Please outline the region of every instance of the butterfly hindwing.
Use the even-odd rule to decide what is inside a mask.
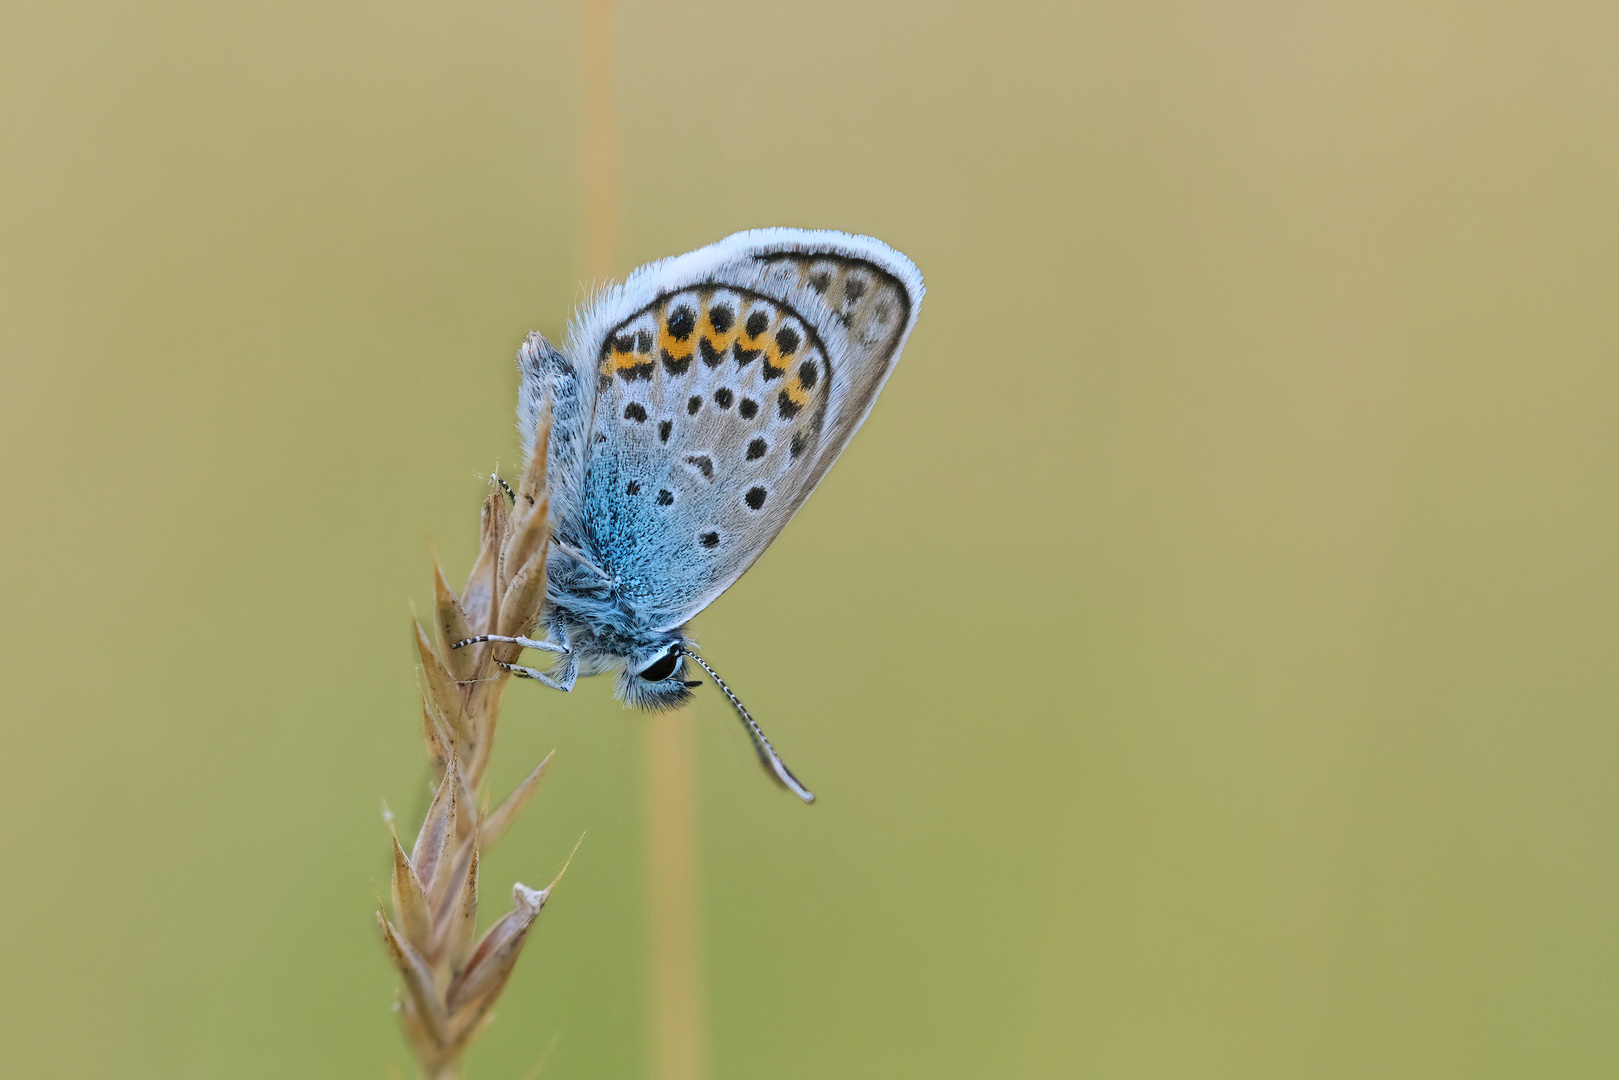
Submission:
[[[666,294],[617,328],[602,348],[591,459],[586,472],[586,501],[595,530],[590,540],[622,581],[621,592],[639,610],[678,615],[698,607],[716,582],[734,580],[792,515],[816,451],[826,416],[829,378],[826,351],[810,327],[789,308],[765,296],[738,288],[696,288]]]
[[[874,239],[775,228],[739,234],[707,248],[642,268],[598,298],[570,330],[566,355],[524,348],[524,428],[546,385],[555,396],[556,421],[550,458],[558,535],[585,553],[607,576],[613,592],[651,626],[678,627],[713,600],[754,562],[813,490],[864,418],[897,358],[914,320],[922,293],[919,275],[910,261]]]

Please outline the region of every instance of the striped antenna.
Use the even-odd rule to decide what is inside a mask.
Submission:
[[[679,651],[702,667],[734,707],[747,728],[761,762],[776,779],[806,803],[814,803],[815,795],[802,785],[776,753],[762,730],[735,694],[711,666],[693,651],[681,647]]]

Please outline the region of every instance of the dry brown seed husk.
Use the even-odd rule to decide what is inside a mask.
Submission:
[[[431,916],[434,942],[442,941],[445,925],[456,896],[464,881],[476,843],[476,835],[468,835],[464,840],[456,845],[453,856],[447,853],[441,865],[439,875],[427,892],[427,900]],[[474,815],[464,812],[457,817],[463,821],[471,820]],[[436,948],[433,954],[436,958],[439,954]]]
[[[442,1044],[445,1038],[447,1017],[445,1006],[437,990],[432,972],[426,962],[396,930],[380,910],[376,913],[378,922],[391,956],[405,983],[407,992],[417,1007],[430,1032],[436,1041]]]
[[[504,542],[508,518],[506,496],[491,480],[491,491],[484,501],[481,517],[480,553],[461,595],[461,604],[469,624],[478,633],[494,633],[492,619],[497,567],[501,548]]]
[[[425,955],[429,951],[431,919],[423,885],[396,837],[393,838],[394,864],[391,885],[391,896],[395,917],[406,939],[419,952]]]
[[[450,735],[441,725],[425,698],[422,703],[423,731],[429,759],[433,766],[436,781],[441,781],[448,761],[453,751],[453,741]]]
[[[537,557],[543,559],[549,536],[548,497],[544,492],[536,496],[520,496],[502,554],[506,582],[511,579]],[[525,505],[531,498],[533,503]]]
[[[435,559],[434,567],[435,585],[435,626],[439,651],[450,674],[458,682],[465,682],[474,677],[477,653],[475,647],[470,646],[453,650],[450,645],[474,636],[470,623],[458,597],[449,585],[441,567]]]
[[[457,818],[456,836],[464,839],[476,828],[479,815],[476,808],[478,803],[474,790],[482,777],[474,777],[468,767],[458,759],[458,773],[460,780],[459,811]],[[479,752],[488,746],[488,739],[473,748],[473,752],[479,754],[480,758],[487,759],[487,755]]]
[[[466,721],[464,701],[453,676],[438,657],[427,635],[418,622],[413,624],[426,693],[450,730],[460,739],[471,741]]]
[[[447,1058],[447,1052],[429,1029],[413,999],[406,995],[402,995],[398,1007],[406,1034],[416,1054],[432,1076],[432,1069]]]
[[[478,887],[479,859],[478,845],[474,842],[470,860],[460,893],[456,898],[446,929],[443,954],[445,964],[452,978],[459,975],[464,969],[474,947],[478,905],[477,897]]]
[[[447,997],[450,1010],[456,1012],[505,980],[514,966],[526,939],[526,934],[548,898],[549,890],[533,890],[517,882],[513,888],[514,908],[488,929],[473,951],[466,968],[451,984]]]
[[[552,422],[552,398],[547,393],[540,406],[534,440],[529,453],[528,464],[518,487],[517,502],[534,509],[547,492],[547,458],[549,438]]]
[[[534,522],[518,537],[533,546],[502,593],[499,623],[502,628],[499,632],[508,636],[527,635],[538,620],[545,595],[546,575],[546,555],[550,537],[550,529],[544,517],[548,503],[542,499],[540,512],[535,515]]]
[[[490,663],[484,666],[479,677],[472,683],[466,712],[478,741],[477,748],[468,752],[472,759],[467,769],[477,783],[481,783],[488,756],[492,748],[503,695],[511,673]],[[517,650],[518,646],[501,644],[497,648]]]
[[[426,889],[430,892],[446,849],[454,834],[456,805],[459,785],[459,771],[457,760],[452,757],[425,818],[411,855],[411,862]]]

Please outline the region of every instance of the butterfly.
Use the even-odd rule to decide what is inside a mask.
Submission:
[[[740,232],[698,250],[648,264],[599,292],[575,314],[561,350],[531,333],[520,350],[519,430],[530,447],[546,407],[552,424],[547,457],[553,537],[546,582],[545,638],[480,636],[455,645],[503,640],[556,655],[550,672],[504,664],[513,674],[569,691],[578,677],[614,671],[618,699],[653,712],[677,707],[693,696],[687,661],[703,669],[738,712],[767,771],[807,803],[815,797],[788,769],[740,700],[698,651],[686,625],[754,564],[813,491],[869,413],[915,324],[925,289],[913,262],[877,239],[838,232],[773,228]]]

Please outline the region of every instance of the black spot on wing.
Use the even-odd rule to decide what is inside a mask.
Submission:
[[[739,367],[745,367],[761,355],[763,349],[744,349],[739,340],[733,347],[732,352]]]
[[[746,324],[746,332],[751,337],[757,337],[765,332],[769,324],[769,316],[762,310],[756,310],[749,317]]]
[[[813,360],[807,360],[799,367],[798,376],[801,383],[806,390],[814,388],[818,378],[818,368]]]
[[[790,420],[799,412],[801,407],[792,401],[785,389],[778,394],[778,410],[782,419]]]
[[[625,382],[632,382],[638,379],[650,380],[654,369],[653,363],[649,360],[643,363],[639,363],[628,367],[622,367],[618,369],[618,373]]]
[[[765,440],[761,437],[756,437],[750,441],[746,453],[746,459],[750,461],[756,460],[763,457],[768,451],[768,446]]]
[[[700,409],[702,402],[701,396],[694,395],[688,398],[687,407],[687,411],[689,415],[695,415]]]
[[[638,481],[632,479],[628,483],[626,489],[626,495],[635,495],[639,493],[640,489]]]
[[[700,353],[705,364],[710,367],[716,367],[724,360],[725,352],[716,348],[710,339],[706,336],[701,336],[698,343]]]
[[[757,402],[748,398],[743,398],[738,409],[740,415],[745,419],[751,419],[757,414],[759,406]]]
[[[686,463],[700,471],[706,480],[712,481],[714,474],[714,467],[711,459],[705,455],[693,455],[686,458]]]
[[[652,347],[653,341],[652,331],[643,329],[637,332],[636,337],[636,352],[644,354],[649,353]]]
[[[734,325],[735,317],[734,309],[727,304],[722,303],[711,307],[708,312],[709,322],[716,332],[724,334]]]
[[[636,402],[631,402],[626,405],[623,415],[625,419],[634,421],[638,423],[644,422],[648,415],[644,406]]]
[[[662,420],[658,426],[658,434],[660,442],[667,443],[672,429],[672,421],[668,420]]]
[[[765,488],[756,486],[749,489],[744,497],[744,501],[749,508],[756,511],[763,507],[767,493]]]
[[[722,409],[729,409],[733,402],[734,398],[734,393],[728,388],[722,387],[715,391],[713,396],[716,404]]]
[[[667,506],[672,504],[674,500],[673,493],[667,489],[660,489],[655,500],[657,505],[662,506]]]
[[[678,341],[684,341],[690,336],[696,326],[696,315],[692,308],[684,304],[677,307],[669,316],[666,325],[670,335]]]
[[[678,358],[674,357],[666,350],[660,350],[662,361],[666,370],[672,375],[684,375],[691,365],[692,355],[688,353],[685,357]]]
[[[795,433],[790,443],[789,448],[790,457],[795,460],[799,457],[805,447],[807,441],[803,432],[801,431]]]
[[[790,356],[797,348],[801,340],[799,333],[790,326],[783,326],[778,331],[775,338],[780,354],[784,357]]]
[[[703,547],[711,549],[717,546],[719,542],[719,536],[717,532],[712,532],[703,533],[700,537],[700,542]]]
[[[831,274],[826,271],[818,271],[810,275],[809,282],[812,288],[818,293],[824,294],[830,286],[831,280]]]

